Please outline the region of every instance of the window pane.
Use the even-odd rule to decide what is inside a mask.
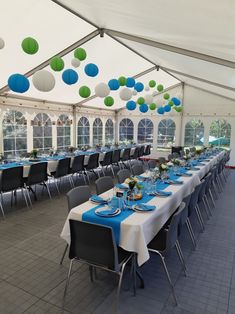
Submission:
[[[203,145],[204,141],[204,127],[203,123],[200,120],[194,119],[190,121],[185,125],[185,146],[186,146],[199,145],[197,146]]]
[[[160,121],[158,128],[158,146],[161,147],[169,147],[175,144],[175,131],[176,127],[175,122],[171,119],[164,119]]]

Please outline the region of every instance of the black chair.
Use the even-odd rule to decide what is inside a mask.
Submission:
[[[105,153],[104,156],[103,160],[101,161],[100,162],[101,168],[104,176],[105,176],[104,167],[106,167],[106,169],[110,166],[113,176],[115,176],[114,173],[112,166],[112,158],[113,152],[111,151],[109,151]]]
[[[140,175],[144,173],[144,170],[142,164],[138,165],[136,165],[132,166],[131,171],[134,176],[136,176]]]
[[[116,166],[120,167],[119,165],[121,153],[121,150],[119,149],[117,149],[113,151],[112,156],[112,165],[118,165]]]
[[[175,152],[173,152],[172,155],[173,158],[179,158],[180,157],[179,153]]]
[[[97,178],[97,176],[99,177],[99,172],[97,172],[98,174],[98,176],[95,171],[99,166],[99,153],[94,153],[89,156],[88,164],[84,166],[85,170],[85,173],[88,179],[89,184],[90,184],[89,173],[87,172],[91,172],[94,173]]]
[[[69,220],[71,237],[71,241],[69,255],[70,260],[71,260],[64,292],[63,303],[63,309],[65,304],[65,300],[74,261],[88,265],[92,268],[94,267],[114,273],[118,275],[119,279],[117,293],[117,301],[115,305],[115,313],[118,309],[118,302],[124,271],[126,266],[129,261],[132,261],[134,289],[135,293],[136,269],[134,254],[126,251],[116,245],[113,231],[111,227],[80,221]]]
[[[140,152],[142,155],[140,156],[147,156],[151,154],[151,145],[149,144],[147,145],[145,146],[147,147],[142,146],[143,148],[142,147]]]
[[[208,200],[206,195],[206,191],[207,185],[210,179],[211,173],[209,176],[205,176],[203,180],[201,181],[202,183],[200,191],[198,197],[198,204],[199,208],[204,208],[207,218],[209,219],[212,214],[210,210],[210,206],[208,206]],[[201,206],[202,205],[204,206]]]
[[[64,158],[59,160],[56,169],[56,171],[51,173],[51,176],[54,180],[58,194],[60,194],[60,192],[58,184],[58,178],[60,181],[61,184],[61,178],[68,176],[69,180],[71,186],[73,189],[73,184],[72,182],[71,175],[69,176],[70,169],[70,165],[71,159],[69,158]]]
[[[35,200],[36,198],[36,185],[38,184],[42,184],[46,189],[50,199],[51,199],[51,194],[49,189],[49,185],[47,184],[48,178],[47,167],[48,169],[48,163],[46,162],[40,162],[31,165],[29,170],[28,177],[24,179],[24,186],[26,190],[29,200],[29,202],[32,208],[32,203],[29,191],[31,191],[34,195]],[[35,189],[33,191],[33,185],[35,185]]]
[[[25,193],[24,189],[23,172],[23,167],[21,166],[19,167],[14,167],[2,170],[0,184],[0,189],[1,195],[0,206],[2,213],[2,214],[5,219],[5,215],[3,207],[3,194],[6,192],[12,192],[11,200],[11,204],[12,204],[13,198],[13,191],[16,198],[16,193],[17,189],[21,189],[27,208],[28,206],[28,202]]]
[[[84,161],[85,155],[78,155],[73,158],[72,165],[70,169],[70,172],[72,175],[71,179],[72,177],[73,186],[75,186],[74,181],[74,175],[78,175],[82,174],[84,182],[86,185],[86,181],[85,176],[83,170],[84,172]]]
[[[118,183],[120,184],[124,182],[125,180],[131,176],[131,173],[129,169],[122,169],[118,171],[117,175]]]
[[[167,163],[166,162],[166,158],[164,157],[159,157],[158,159],[158,163],[161,164]]]
[[[198,205],[199,195],[202,184],[202,182],[195,187],[195,188],[191,195],[191,197],[188,208],[189,208],[189,219],[194,212],[195,212],[200,226],[201,226],[202,231],[204,231],[205,227],[204,228],[204,223],[200,209]]]
[[[66,194],[68,206],[68,211],[69,213],[71,209],[79,205],[88,201],[91,195],[91,192],[88,186],[80,186],[71,190]],[[66,253],[69,246],[67,243],[61,259],[60,262],[60,264],[62,264]]]
[[[139,156],[140,147],[135,147],[133,154],[131,155],[131,159],[134,160],[136,160]]]
[[[148,245],[148,250],[159,255],[161,259],[168,281],[172,290],[173,295],[176,303],[177,305],[177,299],[175,293],[173,284],[171,280],[170,275],[168,271],[167,266],[165,262],[164,257],[173,247],[176,247],[177,253],[182,264],[185,274],[186,276],[186,267],[183,255],[178,239],[178,230],[182,212],[185,208],[185,204],[183,202],[179,207],[174,215],[173,215],[168,229],[161,229],[151,242]]]
[[[154,169],[157,165],[157,161],[153,159],[152,159],[148,161],[148,165],[149,169]]]
[[[97,195],[101,194],[113,188],[114,186],[113,179],[109,176],[106,176],[102,177],[96,180],[95,183]]]
[[[127,168],[126,164],[124,163],[126,162],[128,163],[130,168],[131,168],[130,160],[130,156],[131,148],[125,148],[122,155],[120,160],[121,160],[123,166]]]
[[[171,161],[173,159],[173,155],[171,154],[169,154],[168,157],[168,161]]]

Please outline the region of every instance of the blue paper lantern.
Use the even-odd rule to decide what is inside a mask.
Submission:
[[[116,79],[111,79],[108,83],[110,90],[118,90],[120,86],[119,81]]]
[[[85,72],[87,76],[94,77],[98,75],[99,71],[98,66],[96,64],[90,63],[86,65],[84,69]]]
[[[126,81],[126,87],[127,87],[131,88],[135,86],[135,79],[131,77],[128,77]]]
[[[179,106],[181,103],[180,99],[179,99],[175,97],[174,96],[171,100],[173,101],[175,106]]]
[[[8,85],[11,90],[18,93],[23,93],[27,91],[29,89],[30,85],[28,78],[21,74],[17,74],[19,73],[15,74],[12,74],[8,79]]]
[[[166,112],[170,112],[171,110],[171,106],[169,105],[165,105],[164,108],[165,113]]]
[[[157,110],[157,113],[160,114],[164,114],[165,111],[163,107],[159,107]]]
[[[141,82],[137,82],[134,86],[134,89],[138,92],[140,92],[144,90],[144,86]]]
[[[136,102],[131,100],[127,102],[126,105],[126,109],[131,111],[136,109]]]
[[[148,105],[144,103],[145,104],[141,104],[139,107],[140,112],[145,113],[148,111]]]
[[[77,72],[72,69],[68,69],[64,71],[63,71],[62,75],[62,79],[64,82],[65,83],[69,85],[75,84],[78,80],[79,77],[78,76]]]

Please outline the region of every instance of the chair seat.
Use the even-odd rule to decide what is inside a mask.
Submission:
[[[165,229],[161,229],[158,233],[148,245],[148,249],[156,250],[162,252],[166,249],[166,243],[167,231]]]

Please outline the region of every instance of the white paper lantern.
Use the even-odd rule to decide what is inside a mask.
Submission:
[[[145,86],[145,91],[149,91],[150,89],[150,87],[149,86]]]
[[[132,93],[134,97],[135,96],[137,95],[137,91],[134,89]]]
[[[153,96],[150,94],[146,94],[144,97],[146,105],[147,104],[151,104],[153,101]]]
[[[122,100],[127,101],[131,99],[132,95],[132,90],[131,90],[128,88],[124,88],[120,90],[119,95]]]
[[[110,91],[110,90],[109,86],[105,83],[101,82],[102,83],[97,84],[95,88],[95,92],[96,96],[103,98],[109,95]]]
[[[48,92],[52,90],[54,88],[55,84],[55,79],[52,73],[46,70],[39,70],[41,71],[37,71],[33,76],[32,81],[35,88],[40,91],[44,92]]]
[[[71,65],[76,68],[80,66],[80,62],[81,63],[79,59],[75,58],[74,57],[71,61]]]
[[[5,43],[3,39],[1,37],[0,40],[0,49],[3,49],[5,45]]]

